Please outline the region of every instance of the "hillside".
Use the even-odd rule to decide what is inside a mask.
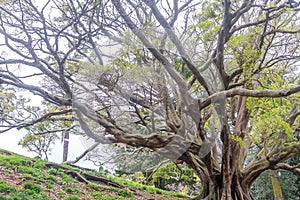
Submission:
[[[190,199],[187,197],[178,193],[173,193],[133,182],[116,177],[103,177],[95,171],[67,165],[61,165],[54,163],[49,163],[43,160],[34,158],[30,158],[6,151],[0,149],[0,200],[46,200],[51,199],[78,200],[85,199],[89,200],[93,199],[104,200],[132,200],[136,199],[141,200],[179,200]]]

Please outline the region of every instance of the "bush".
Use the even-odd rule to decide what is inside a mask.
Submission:
[[[133,194],[129,191],[125,190],[120,190],[118,193],[118,195],[125,197],[131,197],[132,195]]]
[[[73,189],[68,187],[67,189],[66,187],[66,193],[70,194],[73,193]]]
[[[167,186],[174,185],[176,189],[178,185],[187,185],[191,187],[196,184],[196,177],[192,169],[186,166],[180,166],[180,168],[173,163],[171,162],[161,166],[152,176],[152,181],[155,186],[156,187],[162,189],[167,189],[166,185]]]
[[[43,191],[43,188],[41,186],[31,182],[25,182],[23,186],[24,189],[30,190],[36,192],[34,193],[39,193]]]
[[[12,186],[11,186],[7,183],[3,181],[1,181],[0,184],[0,192],[3,193],[7,194],[12,192],[16,192],[16,189]]]
[[[49,174],[53,175],[57,175],[57,169],[53,168],[50,168],[48,171]]]

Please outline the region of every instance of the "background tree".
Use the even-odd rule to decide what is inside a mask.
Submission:
[[[33,126],[35,127],[30,129],[28,134],[25,135],[23,139],[18,143],[29,150],[30,151],[35,153],[41,158],[48,160],[48,156],[51,154],[51,147],[59,137],[56,134],[48,133],[47,132],[48,127],[45,127],[49,124],[38,123]]]
[[[279,170],[278,173],[282,191],[283,197],[283,199],[299,199],[299,188],[300,184],[299,180],[299,176],[295,176],[292,172],[284,170]],[[274,199],[274,194],[271,179],[270,174],[267,170],[261,174],[253,184],[251,191],[254,198],[259,200],[268,199]],[[299,156],[300,155],[296,156],[292,159],[286,162],[290,165],[295,165],[299,164]]]
[[[250,187],[260,174],[270,169],[274,170],[281,169],[297,172],[299,165],[293,166],[283,162],[300,153],[300,144],[295,132],[299,127],[299,77],[295,72],[299,59],[299,3],[290,1],[255,1],[251,0],[223,1],[167,1],[139,0],[122,2],[118,0],[106,1],[91,0],[85,1],[50,1],[37,5],[30,0],[18,0],[7,2],[0,6],[0,33],[3,37],[0,78],[1,87],[11,87],[25,90],[40,96],[51,105],[59,109],[21,120],[11,119],[5,121],[4,130],[15,127],[30,127],[37,123],[61,117],[72,116],[84,134],[102,144],[120,143],[136,147],[148,148],[153,154],[151,159],[159,161],[163,158],[182,161],[191,167],[202,182],[203,187],[198,199],[251,199]],[[259,148],[259,152],[251,160],[246,162],[247,154],[254,148]],[[116,52],[110,54],[114,47]],[[268,110],[270,105],[272,112]]]

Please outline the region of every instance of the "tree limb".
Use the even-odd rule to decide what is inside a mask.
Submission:
[[[252,90],[241,88],[234,88],[229,90],[218,92],[210,96],[202,102],[201,101],[200,108],[201,110],[211,104],[213,99],[216,99],[222,97],[232,97],[238,95],[242,96],[255,97],[268,97],[273,98],[280,97],[284,97],[300,92],[300,85],[298,85],[290,88],[278,90]]]
[[[68,161],[65,163],[70,164],[74,164],[78,162],[80,160],[88,153],[95,149],[100,143],[96,143],[94,144],[90,147],[84,151],[84,152],[77,157],[76,158],[76,159],[72,161]]]
[[[274,169],[282,169],[287,170],[292,172],[296,175],[300,177],[300,163],[294,166],[288,165],[290,164],[283,163],[279,163],[275,165]]]

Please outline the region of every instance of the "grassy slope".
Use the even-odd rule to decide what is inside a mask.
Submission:
[[[146,200],[178,200],[189,199],[178,193],[173,193],[148,186],[139,184],[123,179],[115,177],[110,177],[111,180],[125,187],[119,188],[105,185],[98,182],[91,182],[87,184],[79,181],[71,176],[65,173],[66,171],[59,169],[49,168],[45,166],[46,162],[42,160],[29,158],[0,149],[0,200],[42,200],[53,199],[78,200],[85,199],[89,200],[93,199],[108,200],[123,200],[127,199],[131,200],[135,199]],[[78,172],[82,170],[82,169],[65,165],[63,166]],[[86,173],[91,173],[95,175],[100,175],[95,172],[89,172]]]

